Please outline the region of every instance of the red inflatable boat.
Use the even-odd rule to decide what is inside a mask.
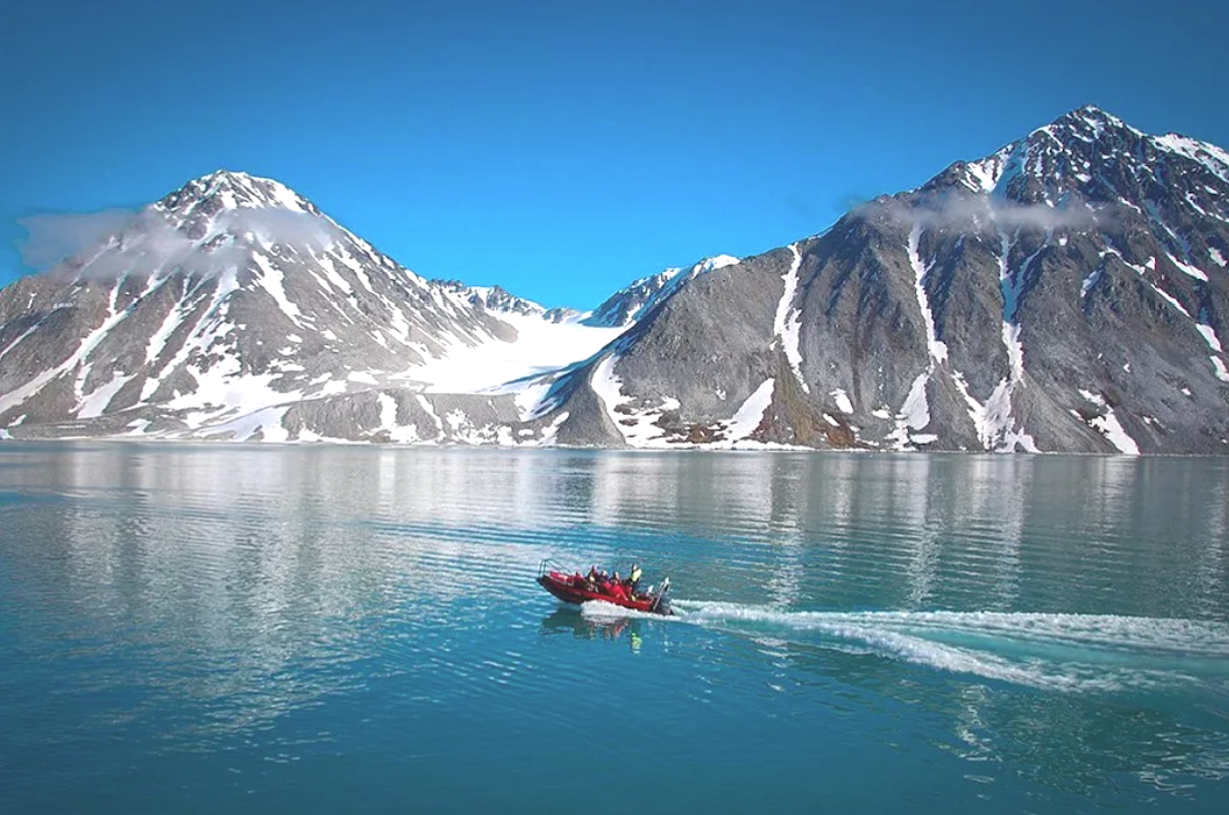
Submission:
[[[625,608],[666,616],[674,614],[664,596],[670,585],[669,577],[664,580],[659,591],[651,587],[646,591],[637,591],[629,581],[608,579],[592,570],[587,574],[566,571],[558,564],[550,560],[543,560],[539,568],[538,583],[554,596],[565,602],[578,604],[594,600],[606,602]]]

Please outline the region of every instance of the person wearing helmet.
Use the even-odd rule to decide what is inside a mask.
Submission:
[[[639,585],[642,575],[642,571],[638,564],[633,563],[629,576],[629,581],[630,587],[633,593],[639,591]]]

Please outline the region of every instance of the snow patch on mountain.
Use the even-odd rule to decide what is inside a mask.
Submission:
[[[930,379],[930,370],[916,377],[911,386],[905,401],[896,415],[894,430],[886,437],[893,449],[902,451],[916,449],[915,445],[932,443],[938,438],[931,434],[920,434],[916,432],[925,429],[929,424],[931,419],[926,391],[926,387]]]
[[[63,362],[42,372],[25,383],[6,394],[0,395],[0,414],[14,407],[21,404],[34,395],[49,383],[74,370],[84,361],[112,330],[117,325],[127,316],[127,311],[116,311],[113,298],[109,312],[100,326],[85,337],[74,352]],[[79,400],[84,398],[85,394],[81,392],[81,377],[78,377],[75,384],[76,395]]]
[[[802,357],[799,346],[800,320],[800,311],[794,304],[798,281],[798,275],[802,260],[797,244],[791,244],[789,248],[793,256],[790,266],[784,275],[784,292],[777,308],[774,323],[774,336],[778,337],[796,379],[805,393],[811,392],[801,372]]]
[[[1204,271],[1186,262],[1179,260],[1171,254],[1167,257],[1179,270],[1191,277],[1202,282],[1208,282],[1208,276]]]
[[[635,448],[654,447],[666,447],[668,443],[665,432],[658,424],[666,411],[675,410],[680,406],[677,399],[667,398],[652,406],[634,407],[634,397],[622,393],[623,380],[613,372],[620,357],[613,353],[605,356],[593,370],[589,386],[602,402],[606,413],[628,445]]]
[[[1159,148],[1177,153],[1200,164],[1205,167],[1222,181],[1229,183],[1229,153],[1217,146],[1172,133],[1162,136],[1151,137],[1150,141]]]
[[[830,392],[838,410],[848,415],[854,412],[853,406],[847,392],[844,389],[838,388]]]
[[[539,442],[539,446],[546,447],[554,446],[557,442],[557,438],[558,430],[569,417],[568,411],[562,411],[549,426],[544,429],[543,434]]]
[[[1217,356],[1209,356],[1213,366],[1215,375],[1221,382],[1229,383],[1229,369],[1221,358]]]
[[[964,165],[965,176],[960,180],[972,191],[976,193],[990,193],[997,187],[1014,147],[1010,145],[987,157],[977,161],[969,162]]]
[[[403,444],[411,444],[421,441],[422,439],[415,424],[402,425],[397,421],[398,404],[396,399],[385,393],[380,393],[377,397],[380,410],[380,422],[379,429],[387,433],[390,441]]]
[[[765,446],[750,438],[761,425],[765,412],[772,403],[776,381],[770,377],[745,399],[729,420],[712,422],[707,426],[713,438],[701,446],[663,427],[666,415],[678,411],[680,404],[677,398],[669,397],[648,404],[624,393],[622,379],[614,372],[620,355],[612,353],[603,357],[592,371],[590,386],[601,402],[607,416],[618,430],[626,444],[631,447],[649,449],[704,447],[711,449],[733,449]]]
[[[920,222],[914,222],[907,240],[906,252],[914,280],[914,291],[922,316],[928,352],[927,369],[916,377],[901,408],[896,414],[894,430],[888,435],[888,441],[898,450],[916,449],[914,445],[931,443],[937,439],[937,435],[917,433],[929,425],[931,419],[926,389],[938,366],[945,364],[948,357],[947,345],[939,340],[928,295],[925,288],[925,281],[934,263],[923,263],[919,253],[919,247],[924,228]]]
[[[536,315],[504,312],[498,318],[516,328],[516,337],[511,343],[493,337],[475,346],[457,342],[446,344],[442,355],[405,371],[398,377],[422,383],[426,392],[447,393],[480,393],[501,390],[509,383],[553,372],[591,356],[623,333],[623,327],[603,328],[573,322],[551,323]],[[534,386],[540,392],[541,383]]]
[[[114,373],[111,381],[100,386],[83,398],[77,412],[77,417],[83,419],[96,417],[101,415],[117,392],[125,385],[134,378],[134,376]]]
[[[1222,353],[1223,349],[1222,345],[1214,329],[1211,325],[1204,323],[1199,323],[1195,326],[1204,338],[1210,348],[1218,353]]]
[[[1087,420],[1088,425],[1102,434],[1120,453],[1136,456],[1140,454],[1138,444],[1125,430],[1115,415],[1113,408],[1109,407],[1106,401],[1101,395],[1084,389],[1079,389],[1081,396],[1102,410],[1102,414],[1094,416]]]
[[[998,232],[1000,241],[1000,249],[998,261],[1000,288],[1003,300],[1001,331],[1002,341],[1009,360],[1009,375],[998,384],[985,404],[980,404],[964,389],[962,393],[970,408],[970,415],[978,429],[979,437],[986,449],[1010,450],[1017,443],[1022,441],[1026,449],[1036,450],[1032,437],[1016,426],[1012,411],[1012,397],[1015,389],[1022,382],[1024,370],[1024,353],[1017,316],[1018,303],[1032,265],[1038,256],[1049,244],[1051,233],[1047,232],[1045,243],[1033,253],[1015,270],[1010,269],[1010,259],[1018,232],[1010,236],[1001,227]]]
[[[233,441],[248,441],[257,440],[267,442],[289,442],[290,435],[283,424],[283,419],[289,408],[288,404],[282,406],[262,408],[210,427],[208,435]]]
[[[775,389],[775,380],[769,377],[745,400],[724,428],[724,441],[715,446],[722,447],[727,445],[734,447],[746,440],[756,431],[763,420],[764,413],[771,404]]]
[[[934,263],[924,265],[919,255],[919,246],[922,229],[921,223],[915,223],[909,235],[907,251],[915,282],[915,293],[923,318],[930,361],[929,366],[930,374],[934,371],[936,364],[942,364],[947,360],[948,352],[947,346],[938,339],[934,318],[925,286],[926,277]]]
[[[1201,321],[1196,324],[1196,328],[1203,337],[1207,345],[1214,353],[1209,357],[1213,367],[1215,376],[1222,382],[1229,383],[1229,372],[1223,359],[1224,349],[1215,329],[1206,321],[1207,315],[1201,313]]]

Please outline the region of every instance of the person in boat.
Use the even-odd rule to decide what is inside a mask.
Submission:
[[[605,590],[615,599],[624,600],[628,599],[627,589],[624,583],[620,578],[619,574],[616,570],[612,576],[611,580]]]
[[[633,563],[628,579],[630,588],[633,595],[639,591],[639,586],[642,575],[642,571],[638,564]]]

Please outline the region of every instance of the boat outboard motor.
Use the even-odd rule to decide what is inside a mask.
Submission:
[[[659,607],[664,601],[664,597],[670,586],[670,578],[667,577],[663,580],[660,592],[656,596],[649,610],[653,612],[657,611]],[[668,602],[666,607],[668,608]]]

